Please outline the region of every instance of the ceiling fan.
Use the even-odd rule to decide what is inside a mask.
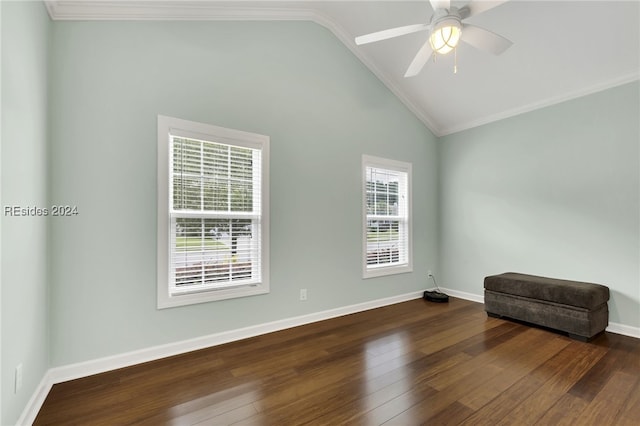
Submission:
[[[498,55],[502,53],[513,44],[510,40],[483,28],[461,22],[466,19],[491,9],[504,3],[509,0],[473,0],[465,6],[460,8],[451,5],[451,0],[429,0],[434,11],[429,23],[425,23],[403,26],[356,37],[355,41],[357,45],[361,45],[422,31],[430,31],[429,37],[414,58],[406,72],[405,77],[415,76],[420,72],[432,55],[439,54],[443,55],[455,50],[460,40],[478,49]],[[456,65],[453,72],[457,72]]]

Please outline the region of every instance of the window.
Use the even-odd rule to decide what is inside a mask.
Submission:
[[[412,271],[411,218],[411,164],[402,162],[364,155],[362,160],[363,190],[363,277],[366,278]]]
[[[268,272],[268,170],[269,138],[265,136],[162,116],[158,117],[158,308],[162,308],[265,293],[269,293]]]

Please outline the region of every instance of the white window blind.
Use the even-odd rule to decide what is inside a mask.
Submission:
[[[363,195],[365,216],[364,221],[364,277],[411,271],[410,235],[410,164],[365,156],[363,165],[364,175],[364,191]]]
[[[168,306],[247,295],[268,292],[268,284],[264,275],[266,254],[264,201],[265,179],[265,145],[251,140],[245,141],[247,133],[173,119],[181,126],[168,126],[168,174],[166,195],[168,208],[166,233],[168,246],[166,281],[162,290],[159,286],[159,305]],[[216,294],[212,296],[199,297],[202,293]]]
[[[171,136],[172,166],[171,253],[172,293],[250,284],[260,282],[260,191],[260,150],[180,137]]]

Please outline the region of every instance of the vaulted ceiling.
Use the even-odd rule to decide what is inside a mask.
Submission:
[[[436,62],[430,61],[416,77],[404,78],[405,71],[429,35],[426,31],[360,46],[353,41],[356,36],[395,27],[429,22],[434,10],[428,0],[414,1],[278,1],[138,0],[125,1],[50,0],[45,2],[52,18],[58,20],[306,20],[325,26],[398,96],[406,106],[438,136],[455,132],[636,80],[640,79],[640,1],[538,1],[512,0],[465,21],[500,34],[513,42],[513,46],[501,55],[495,56],[462,43],[457,50],[457,73],[453,73],[453,55],[438,56]],[[462,7],[470,1],[452,1],[455,6]]]

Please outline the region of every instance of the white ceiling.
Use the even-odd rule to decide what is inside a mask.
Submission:
[[[438,136],[455,132],[636,80],[640,79],[640,0],[616,1],[549,1],[513,0],[465,21],[491,30],[513,41],[513,46],[499,57],[462,45],[457,50],[458,73],[454,75],[452,55],[439,56],[436,63],[430,62],[417,77],[403,78],[408,66],[427,37],[428,33],[417,33],[357,47],[353,40],[357,36],[389,28],[430,21],[432,10],[428,0],[414,1],[307,1],[264,1],[152,0],[130,1],[53,0],[46,2],[51,18],[62,20],[89,19],[166,20],[310,20],[327,27],[363,62]],[[467,5],[466,1],[452,1],[457,6]]]

